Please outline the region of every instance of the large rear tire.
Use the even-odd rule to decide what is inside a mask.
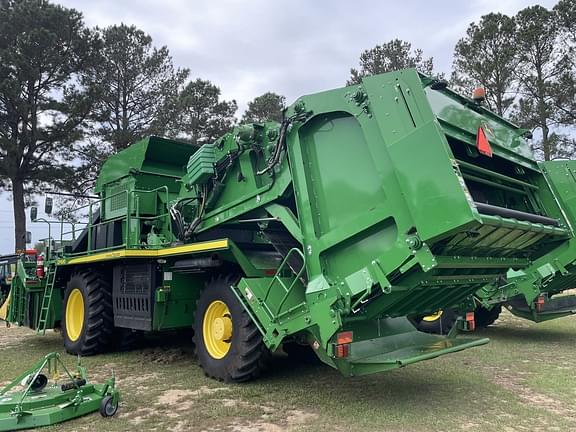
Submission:
[[[194,342],[197,356],[206,376],[225,382],[244,382],[258,377],[265,367],[270,354],[264,343],[260,332],[232,291],[229,287],[238,281],[238,277],[229,276],[215,278],[209,282],[198,300],[195,317]]]
[[[414,322],[418,330],[423,332],[435,334],[448,334],[449,332],[455,324],[457,319],[457,315],[454,310],[447,308],[448,309],[441,310],[433,314],[416,318]]]
[[[112,292],[109,283],[99,274],[95,272],[86,271],[73,274],[65,291],[63,307],[62,333],[66,350],[70,354],[86,356],[98,354],[109,349],[113,328]]]
[[[475,320],[476,326],[484,328],[489,326],[493,324],[498,318],[502,310],[502,305],[498,305],[490,309],[485,308],[481,306],[477,307],[474,312],[475,314]]]

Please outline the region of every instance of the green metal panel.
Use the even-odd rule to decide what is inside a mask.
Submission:
[[[215,152],[215,144],[206,144],[200,148],[197,152],[192,155],[187,165],[187,173],[188,175],[187,184],[203,184],[214,174],[214,164],[217,162]]]
[[[164,266],[162,273],[163,278],[162,283],[155,292],[154,301],[153,330],[157,331],[182,328],[191,328],[194,321],[194,313],[197,301],[200,293],[206,283],[206,275],[198,274],[199,275],[177,273],[172,271],[170,263]]]
[[[148,172],[160,175],[181,177],[184,173],[187,159],[198,149],[192,145],[172,140],[151,136],[131,145],[127,148],[106,160],[102,167],[95,186],[95,192],[102,192],[104,186],[125,177],[141,172]]]

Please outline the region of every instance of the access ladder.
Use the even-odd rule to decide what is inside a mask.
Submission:
[[[38,334],[45,335],[48,318],[51,304],[53,291],[55,283],[56,275],[56,266],[49,266],[48,269],[46,284],[43,297],[40,311],[36,328],[36,333]]]

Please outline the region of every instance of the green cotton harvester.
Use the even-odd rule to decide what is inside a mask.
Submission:
[[[477,291],[505,279],[508,270],[521,271],[574,237],[564,209],[560,206],[541,167],[532,159],[523,131],[482,107],[480,103],[447,90],[446,84],[410,69],[364,78],[361,84],[304,96],[287,109],[282,123],[247,124],[200,148],[152,136],[109,158],[103,166],[95,189],[100,198],[82,209],[88,220],[85,228],[50,238],[44,264],[37,284],[26,283],[18,274],[13,282],[7,320],[29,325],[41,333],[59,326],[69,353],[88,355],[123,347],[138,333],[193,327],[198,360],[207,375],[224,381],[244,381],[258,376],[270,352],[283,345],[289,354],[312,348],[320,359],[348,376],[376,373],[487,343],[486,339],[428,334],[416,330],[413,318],[460,304],[457,330],[474,328],[471,299]]]

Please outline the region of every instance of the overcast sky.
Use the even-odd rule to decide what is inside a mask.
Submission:
[[[241,112],[249,100],[269,90],[286,96],[289,103],[301,95],[344,85],[351,67],[356,67],[361,51],[396,38],[405,40],[424,51],[425,56],[433,56],[437,72],[450,72],[454,44],[463,36],[469,24],[489,12],[515,13],[526,6],[538,4],[551,8],[557,1],[497,0],[439,0],[432,2],[409,0],[395,1],[339,0],[310,1],[218,0],[109,0],[97,1],[66,0],[59,3],[82,11],[87,25],[102,27],[120,23],[133,24],[151,35],[155,44],[168,46],[176,66],[190,68],[192,78],[208,79],[220,87],[224,98],[237,100]],[[0,253],[10,253],[14,248],[11,204],[4,193],[0,213]],[[48,233],[45,229],[32,223],[33,242]]]

